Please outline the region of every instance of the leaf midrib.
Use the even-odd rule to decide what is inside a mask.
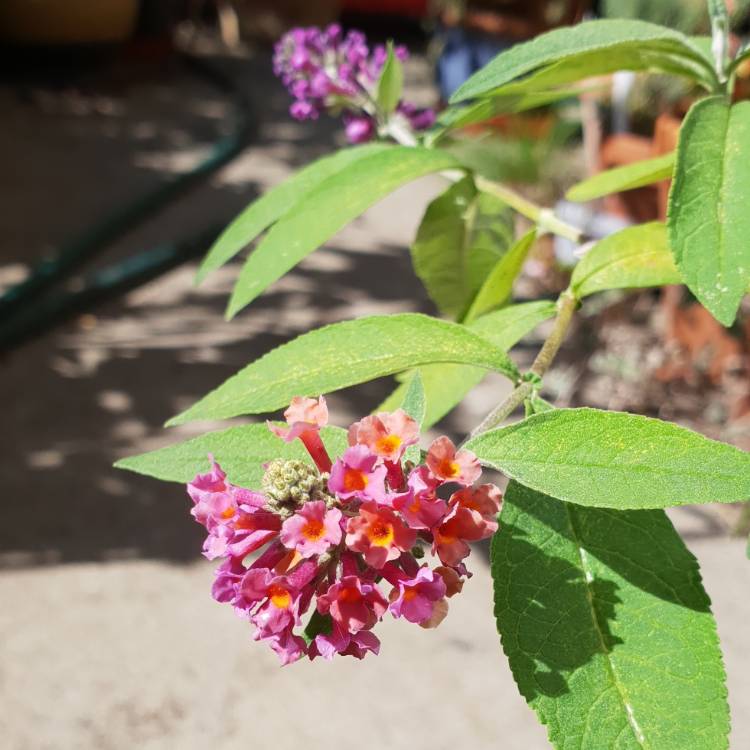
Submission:
[[[604,656],[607,669],[620,700],[627,723],[635,740],[640,748],[646,750],[650,747],[645,738],[635,717],[632,705],[627,699],[626,692],[618,677],[613,660],[607,647],[597,619],[593,593],[589,584],[588,572],[593,580],[593,574],[586,564],[587,550],[582,546],[573,517],[573,510],[569,504],[564,504],[570,533],[577,550],[579,558],[592,624],[600,645],[601,651]]]

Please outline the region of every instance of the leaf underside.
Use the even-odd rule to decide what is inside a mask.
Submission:
[[[670,153],[603,171],[575,185],[567,191],[566,196],[568,200],[579,202],[590,201],[608,195],[649,185],[659,181],[671,178],[674,169],[675,157],[674,151]]]
[[[659,222],[651,222],[621,230],[596,243],[583,257],[574,269],[571,279],[571,289],[579,299],[594,293],[612,289],[642,288],[681,283],[681,277],[675,266],[668,243],[665,225]]]
[[[442,314],[460,320],[493,267],[506,252],[513,239],[513,217],[507,206],[494,197],[477,191],[470,177],[466,177],[453,185],[430,203],[426,210],[411,248],[413,268]]]
[[[501,53],[467,80],[450,99],[452,103],[502,92],[504,87],[523,76],[533,74],[516,86],[520,89],[544,90],[552,86],[620,70],[656,70],[689,76],[711,89],[716,83],[716,76],[707,60],[686,36],[665,27],[637,20],[607,20],[585,21],[574,26],[560,28],[543,34],[528,42],[518,44]]]

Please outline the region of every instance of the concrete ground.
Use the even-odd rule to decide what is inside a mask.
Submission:
[[[229,325],[221,315],[237,266],[221,271],[197,291],[190,285],[196,264],[187,265],[16,350],[0,362],[3,502],[0,531],[0,744],[9,750],[261,748],[442,748],[542,750],[546,737],[515,689],[490,618],[490,578],[480,550],[471,560],[475,574],[439,630],[427,632],[398,621],[383,624],[381,657],[278,668],[275,655],[250,641],[247,626],[209,598],[212,566],[199,558],[201,531],[190,519],[184,489],[111,469],[114,459],[176,441],[213,426],[201,423],[164,432],[161,424],[249,361],[283,340],[321,324],[364,314],[431,309],[412,273],[405,249],[427,199],[441,187],[438,179],[420,181],[374,207]],[[76,90],[54,91],[33,81],[0,87],[0,192],[0,285],[22,278],[26,264],[113,209],[201,156],[223,128],[228,111],[224,97],[180,68],[165,66],[157,79],[125,73],[82,79]],[[231,166],[112,248],[109,260],[180,237],[232,216],[252,197],[334,143],[333,129],[323,122],[308,128],[292,122],[285,115],[286,100],[264,66],[237,58],[225,61],[263,107],[256,139]],[[727,538],[703,508],[675,513],[676,523],[701,561],[706,586],[713,599],[726,659],[734,721],[732,748],[750,748],[750,658],[744,637],[750,615],[750,569],[741,543]],[[390,384],[378,382],[331,397],[333,421],[343,424],[375,406]],[[466,431],[498,399],[505,383],[490,378],[444,425],[452,435]],[[408,68],[411,88],[426,96],[427,66],[418,60]]]

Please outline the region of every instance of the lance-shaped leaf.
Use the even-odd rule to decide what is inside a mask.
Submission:
[[[124,469],[166,481],[185,483],[191,481],[197,473],[206,471],[208,467],[208,454],[212,454],[227,474],[229,480],[237,485],[253,489],[260,489],[266,463],[275,459],[295,459],[313,463],[300,441],[285,442],[269,430],[266,424],[259,423],[239,426],[207,433],[195,438],[146,453],[121,459],[114,464],[116,468]],[[324,427],[321,432],[324,443],[332,458],[341,455],[347,447],[346,431],[336,427]]]
[[[571,88],[566,90],[536,91],[526,91],[522,90],[492,97],[491,99],[482,99],[470,104],[451,107],[439,115],[437,125],[445,129],[433,136],[433,143],[452,130],[476,123],[480,123],[502,114],[517,113],[578,97],[583,91],[579,88]]]
[[[503,373],[515,381],[519,373],[505,351],[464,326],[419,314],[408,313],[388,316],[373,316],[334,324],[309,332],[273,350],[240,371],[189,409],[168,422],[170,426],[198,419],[223,419],[245,414],[269,412],[287,405],[294,396],[312,396],[333,391],[420,365],[437,362],[454,362],[473,365]]]
[[[377,102],[380,112],[387,115],[395,110],[401,98],[403,86],[403,69],[401,63],[395,55],[392,41],[389,41],[387,47],[387,57],[382,69],[377,88]]]
[[[515,679],[522,694],[547,729],[552,745],[560,750],[648,749],[657,750],[724,750],[728,747],[729,715],[723,665],[710,601],[702,586],[697,563],[662,510],[617,511],[573,506],[511,482],[505,496],[498,534],[492,539],[491,560],[498,630]]]
[[[426,398],[426,413],[422,427],[430,427],[456,406],[472,388],[479,384],[486,374],[486,370],[472,366],[449,364],[436,364],[419,367]],[[483,316],[467,326],[472,330],[504,350],[508,350],[540,323],[554,316],[557,311],[553,302],[539,301],[513,305]],[[392,411],[402,405],[408,385],[408,380],[397,387],[379,407],[377,411]]]
[[[536,238],[536,230],[532,229],[520,238],[495,264],[474,298],[469,309],[464,317],[464,321],[468,323],[482,315],[506,303],[510,298],[514,282],[517,277]]]
[[[671,178],[675,161],[674,151],[660,156],[635,162],[601,172],[577,184],[568,190],[565,197],[569,200],[580,202],[593,200],[604,196],[645,186],[663,180]]]
[[[369,207],[402,185],[425,175],[446,169],[459,168],[458,162],[444,151],[415,147],[393,146],[348,164],[310,190],[288,213],[273,226],[259,245],[249,256],[240,274],[229,303],[227,314],[230,318],[254,299],[272,283],[278,279]]]
[[[587,252],[576,266],[571,279],[571,289],[579,299],[594,293],[610,289],[642,288],[681,283],[681,278],[676,268],[667,240],[666,228],[662,223],[653,222],[621,230],[598,242]]]
[[[725,326],[731,325],[750,281],[750,213],[747,206],[747,197],[750,193],[750,102],[746,101],[732,105],[725,97],[717,96],[698,101],[690,110],[681,127],[674,176],[670,193],[668,215],[669,240],[678,267],[686,284],[704,306]]]
[[[414,370],[407,381],[406,380],[403,400],[400,407],[421,426],[424,420],[426,412],[426,399],[422,379],[419,370]]]
[[[479,435],[467,443],[467,448],[474,451],[482,462],[499,470],[527,486],[571,503],[622,510],[666,507],[688,504],[750,500],[750,454],[672,423],[633,414],[578,408],[557,410],[531,417],[520,422]]]
[[[318,160],[307,166],[280,184],[269,190],[248,206],[235,218],[218,238],[201,264],[196,276],[196,283],[200,283],[209,273],[221,267],[230,260],[261,233],[282,216],[290,212],[299,201],[311,190],[328,177],[360,159],[379,153],[392,147],[388,144],[372,143],[341,150]]]
[[[426,415],[426,397],[420,371],[415,369],[404,385],[403,401],[401,407],[404,411],[416,421],[421,429]],[[420,449],[418,445],[408,446],[404,454],[404,460],[413,462],[416,466],[420,461]]]
[[[452,102],[504,92],[498,90],[523,76],[538,73],[532,85],[536,91],[547,90],[550,86],[592,77],[619,70],[650,70],[688,76],[711,90],[719,84],[712,66],[685,35],[662,26],[636,20],[618,20],[591,21],[547,32],[526,43],[516,45],[497,56],[462,85],[451,98]],[[552,76],[545,76],[546,68],[555,69]]]
[[[411,249],[414,269],[432,299],[444,315],[461,318],[492,268],[506,251],[513,238],[513,222],[510,210],[496,197],[477,191],[471,178],[467,177],[453,185],[428,205]]]

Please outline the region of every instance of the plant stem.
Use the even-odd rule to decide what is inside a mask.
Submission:
[[[418,145],[418,141],[413,132],[409,129],[407,125],[401,122],[398,119],[390,117],[383,129],[383,134],[389,136],[399,144],[412,147]]]
[[[519,213],[525,216],[536,223],[540,229],[566,238],[576,243],[581,241],[583,233],[580,229],[569,224],[556,216],[552,210],[540,206],[525,198],[507,186],[487,179],[477,174],[474,179],[477,188],[483,191],[494,195]]]
[[[540,378],[546,373],[555,357],[566,335],[578,302],[570,290],[566,290],[559,296],[557,304],[558,313],[551,331],[535,359],[529,371],[531,375]],[[487,431],[498,425],[514,412],[532,393],[535,387],[532,382],[525,380],[516,386],[510,394],[496,407],[485,418],[471,433],[469,437],[474,437]]]
[[[569,289],[561,294],[557,302],[558,314],[552,330],[543,345],[529,371],[541,378],[548,370],[562,343],[566,334],[577,306],[577,300]]]
[[[583,237],[583,231],[559,218],[552,209],[543,207],[527,199],[507,186],[474,174],[474,183],[479,190],[495,195],[510,207],[535,223],[541,232],[547,232],[564,237],[576,243],[580,243]],[[413,132],[405,125],[391,118],[381,131],[381,135],[388,136],[401,145],[410,146],[416,146],[418,141]],[[452,182],[456,182],[463,174],[452,171],[440,173]]]

